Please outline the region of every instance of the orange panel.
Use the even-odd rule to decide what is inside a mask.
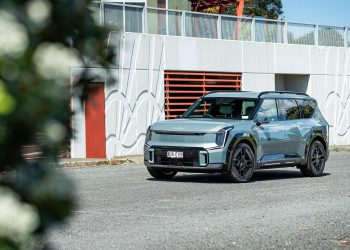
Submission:
[[[90,91],[88,97],[85,102],[85,115],[86,137],[86,158],[106,158],[106,148],[105,125],[105,111],[104,84],[90,84],[89,87]]]
[[[165,71],[165,115],[166,119],[172,119],[179,115],[183,114],[183,112],[199,98],[209,92],[215,90],[224,90],[241,91],[241,73],[203,72],[187,72]]]

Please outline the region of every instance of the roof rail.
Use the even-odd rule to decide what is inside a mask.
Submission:
[[[288,91],[265,91],[261,92],[258,96],[259,99],[262,95],[271,93],[286,94],[290,94],[303,95],[308,97],[310,96],[305,93],[298,92]]]
[[[209,92],[204,95],[206,95],[219,92],[236,92],[240,93],[245,92],[252,92],[250,91],[241,91],[229,90],[225,89],[227,90],[214,90]]]

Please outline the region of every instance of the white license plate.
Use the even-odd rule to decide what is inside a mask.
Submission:
[[[167,151],[167,157],[170,158],[183,158],[183,152],[171,151]]]

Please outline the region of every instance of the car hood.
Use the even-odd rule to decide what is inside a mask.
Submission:
[[[214,133],[226,127],[231,127],[240,124],[248,122],[247,120],[233,120],[223,119],[201,118],[185,118],[181,119],[168,120],[157,122],[152,125],[151,129],[156,132],[163,132],[165,133],[170,132],[178,134],[199,133]]]

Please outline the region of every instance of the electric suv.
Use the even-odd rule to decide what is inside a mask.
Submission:
[[[177,172],[196,172],[203,173],[218,172],[223,173],[231,182],[248,182],[252,177],[254,170],[263,168],[298,167],[304,176],[315,177],[323,173],[328,156],[328,143],[329,127],[327,122],[322,115],[315,100],[306,94],[293,92],[238,92],[214,91],[205,95],[198,100],[180,117],[176,119],[157,122],[150,126],[147,131],[144,149],[144,162],[150,174],[156,179],[169,179],[175,176]]]

